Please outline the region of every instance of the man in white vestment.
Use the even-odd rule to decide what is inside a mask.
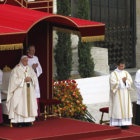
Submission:
[[[140,68],[136,73],[134,84],[135,84],[137,91],[137,97],[136,110],[136,122],[135,120],[136,125],[140,125]]]
[[[21,59],[20,63],[13,69],[10,76],[9,83],[7,99],[7,104],[6,102],[9,118],[11,121],[11,123],[18,123],[18,127],[28,126],[32,126],[32,124],[31,122],[35,121],[35,117],[37,116],[37,106],[35,90],[36,85],[37,81],[37,77],[35,73],[31,67],[29,66],[28,65],[28,57],[26,56],[22,56]]]
[[[125,64],[123,60],[120,60],[117,65],[117,68],[111,73],[110,78],[110,106],[109,110],[110,120],[110,126],[117,126],[122,128],[123,129],[127,129],[130,127],[128,126],[132,124],[132,119],[133,115],[132,112],[132,108],[130,96],[129,90],[131,89],[132,81],[132,79],[130,75],[127,71],[124,70],[125,66]]]
[[[1,88],[0,90],[0,123],[4,122],[3,121],[2,111],[1,98]],[[2,82],[3,72],[0,70],[0,88],[2,84]]]
[[[35,56],[35,46],[34,45],[30,45],[28,49],[28,53],[27,51],[28,55],[27,53],[28,59],[28,65],[31,66],[37,75],[38,79],[39,77],[42,73],[42,68],[40,64],[39,60],[37,56]],[[37,79],[36,90],[36,95],[38,106],[38,117],[40,115],[39,104],[40,92],[39,83]]]

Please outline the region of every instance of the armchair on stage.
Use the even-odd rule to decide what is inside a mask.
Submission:
[[[46,121],[47,117],[52,116],[57,116],[57,114],[60,118],[61,116],[61,112],[59,106],[59,104],[62,102],[60,100],[54,99],[41,99],[40,102],[44,107],[44,113],[41,113],[41,115],[44,115],[44,118]],[[53,108],[55,106],[57,106],[58,112],[59,113],[54,113]]]
[[[100,108],[99,111],[102,113],[100,121],[100,124],[107,123],[109,123],[109,120],[103,120],[104,114],[105,113],[107,113],[108,115],[109,111],[109,107],[102,107],[104,108]]]

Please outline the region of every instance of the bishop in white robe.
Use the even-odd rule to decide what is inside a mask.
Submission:
[[[1,88],[0,90],[0,123],[4,122],[3,121],[2,111],[1,98]],[[3,72],[0,70],[0,88],[2,84],[2,82]]]
[[[129,90],[131,89],[132,81],[132,79],[130,75],[127,71],[124,70],[124,66],[125,66],[123,62],[121,63],[119,63],[117,69],[116,69],[111,73],[110,78],[110,105],[109,109],[110,121],[110,126],[121,126],[123,128],[130,128],[127,126],[132,124],[132,118],[133,116],[132,111],[132,107],[131,103],[130,94]]]
[[[140,125],[140,68],[136,73],[134,84],[135,84],[137,91],[137,97],[136,110],[136,122],[134,122],[138,125]]]
[[[36,85],[37,81],[37,77],[35,73],[31,67],[29,66],[28,65],[28,58],[27,56],[23,56],[21,59],[21,61],[12,71],[10,77],[8,90],[7,101],[7,107],[9,118],[11,121],[11,123],[18,123],[20,124],[19,128],[24,122],[32,122],[34,121],[36,116],[37,116],[37,106],[35,90]]]
[[[29,46],[28,51],[28,56],[27,54],[28,58],[28,65],[32,67],[34,70],[38,78],[39,78],[39,77],[42,73],[42,68],[40,64],[39,60],[37,56],[35,56],[35,47],[36,46],[33,45]],[[36,92],[36,96],[38,105],[38,117],[40,114],[39,105],[40,91],[39,82],[37,79],[36,89],[35,87]]]

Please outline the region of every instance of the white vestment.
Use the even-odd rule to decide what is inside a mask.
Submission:
[[[138,70],[136,74],[134,83],[136,87],[137,91],[137,104],[140,105],[140,70]]]
[[[133,116],[132,112],[132,108],[130,96],[129,90],[131,89],[132,79],[130,75],[127,71],[116,69],[115,71],[111,73],[110,78],[110,106],[109,110],[110,120],[110,125],[113,126],[131,125],[131,120]],[[125,84],[122,80],[122,78],[126,77],[127,79]]]
[[[15,123],[22,122],[30,122],[34,121],[36,116],[37,116],[37,105],[35,92],[35,88],[37,80],[37,77],[35,73],[31,67],[27,66],[26,67],[21,64],[18,64],[12,71],[10,76],[8,89],[7,102],[6,102],[9,118],[10,120],[11,118],[11,122]],[[26,77],[31,77],[31,82],[29,82],[30,87],[28,89],[27,87],[27,83],[24,81]]]
[[[2,79],[3,73],[0,69],[0,104],[1,102],[1,91]]]
[[[28,65],[32,67],[33,64],[38,64],[38,67],[36,69],[36,73],[38,78],[42,73],[42,68],[39,61],[37,56],[33,56],[32,58],[28,57]],[[40,92],[39,83],[37,79],[36,92],[36,98],[40,98]]]

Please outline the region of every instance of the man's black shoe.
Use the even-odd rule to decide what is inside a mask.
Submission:
[[[34,125],[32,123],[28,123],[28,126],[31,127]]]
[[[17,126],[18,128],[22,128],[23,126],[23,124],[22,123],[18,123]]]
[[[24,123],[24,126],[28,127],[32,127],[34,125],[31,123]]]
[[[122,127],[120,126],[114,126],[120,128]]]
[[[37,117],[36,116],[35,121],[39,121],[39,117]]]
[[[122,129],[129,129],[131,127],[127,126],[121,126]]]

